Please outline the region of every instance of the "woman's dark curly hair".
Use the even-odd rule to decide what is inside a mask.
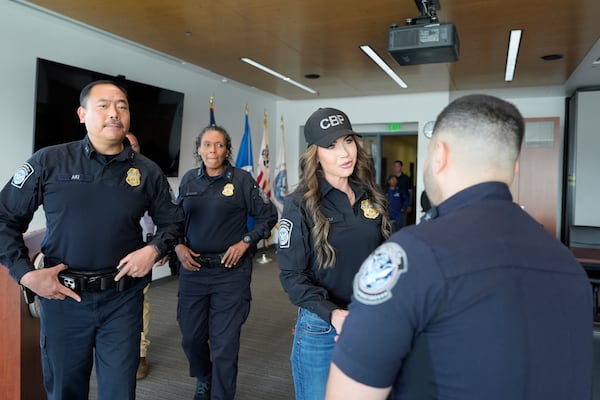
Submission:
[[[202,129],[198,135],[195,141],[195,146],[193,156],[197,163],[200,164],[202,163],[202,159],[198,152],[198,148],[200,147],[204,134],[209,131],[215,131],[220,133],[224,136],[226,144],[227,153],[226,160],[231,162],[232,149],[232,145],[231,138],[227,131],[222,126],[214,125],[209,125]]]

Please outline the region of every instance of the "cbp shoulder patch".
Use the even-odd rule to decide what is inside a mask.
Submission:
[[[282,218],[279,222],[279,248],[289,248],[290,246],[291,237],[293,226],[293,222],[288,219]]]
[[[405,273],[408,269],[407,256],[403,248],[398,244],[394,242],[386,242],[377,248],[362,264],[359,271],[355,277],[353,287],[355,297],[359,302],[370,305],[374,305],[382,303],[388,300],[392,297],[391,290],[396,284],[401,274]]]
[[[15,173],[12,179],[11,184],[13,186],[21,189],[28,178],[34,173],[34,168],[28,163],[26,163],[18,169]]]

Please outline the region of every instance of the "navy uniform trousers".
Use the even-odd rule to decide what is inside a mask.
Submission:
[[[241,329],[249,314],[251,299],[250,287],[252,267],[252,257],[246,257],[238,268],[228,269],[221,266],[203,267],[195,273],[181,268],[179,282],[178,320],[182,334],[182,346],[190,365],[190,376],[202,378],[212,375],[211,395],[213,400],[233,400],[236,388]]]
[[[95,354],[98,400],[135,399],[136,381],[136,373],[139,360],[139,350],[143,296],[142,291],[147,282],[145,278],[126,291],[121,292],[111,289],[99,292],[81,292],[81,304],[70,298],[58,300],[41,299],[41,328],[40,341],[45,388],[48,395],[48,400],[87,400],[89,396],[89,383]]]

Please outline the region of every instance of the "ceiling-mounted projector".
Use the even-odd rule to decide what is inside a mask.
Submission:
[[[451,23],[439,23],[435,11],[440,8],[438,1],[414,0],[423,14],[419,17],[407,20],[407,26],[392,25],[388,34],[388,53],[401,65],[411,65],[452,62],[457,61],[459,57],[459,39],[455,25]]]

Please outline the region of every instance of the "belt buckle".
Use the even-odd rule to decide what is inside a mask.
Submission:
[[[76,282],[74,278],[68,277],[63,277],[63,285],[67,287],[72,290],[75,290],[76,286]]]
[[[200,264],[207,266],[210,266],[211,262],[211,261],[210,257],[206,257],[200,256],[199,259]]]
[[[69,276],[62,272],[58,274],[59,281],[66,287],[76,292],[77,293],[79,293],[81,288],[79,284],[79,279],[73,276]]]

